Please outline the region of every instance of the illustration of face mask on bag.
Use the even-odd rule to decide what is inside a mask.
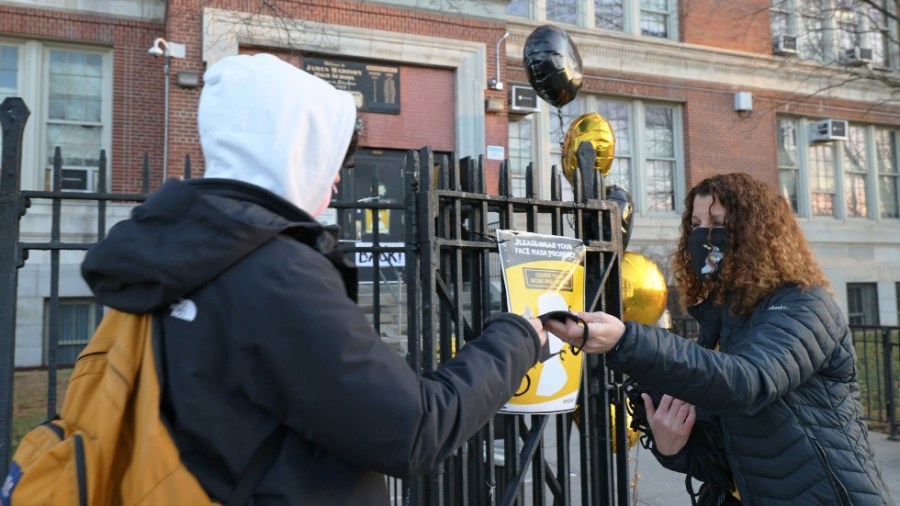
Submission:
[[[726,238],[724,227],[709,228],[705,227],[698,227],[691,231],[688,238],[688,249],[692,269],[699,277],[714,280],[721,268],[721,262],[724,257]]]

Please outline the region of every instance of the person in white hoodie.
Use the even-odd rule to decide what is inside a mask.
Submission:
[[[225,57],[206,72],[198,113],[199,132],[206,163],[205,178],[187,181],[169,180],[87,254],[81,271],[101,304],[134,313],[162,313],[162,331],[154,340],[163,386],[162,412],[185,463],[214,501],[227,502],[265,440],[276,441],[267,467],[253,487],[249,504],[386,505],[389,501],[384,475],[407,477],[430,472],[490,420],[515,391],[528,369],[537,361],[547,337],[539,321],[501,312],[487,323],[482,333],[430,375],[419,375],[374,331],[356,302],[356,270],[344,262],[333,232],[313,219],[327,207],[339,172],[350,156],[356,113],[351,95],[271,55]]]

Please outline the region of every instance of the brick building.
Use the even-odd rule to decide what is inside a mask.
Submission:
[[[380,197],[402,198],[401,164],[404,151],[430,145],[435,151],[470,156],[487,155],[489,191],[496,191],[500,159],[509,158],[518,191],[522,191],[524,167],[533,160],[539,173],[541,195],[548,196],[550,167],[559,162],[561,137],[570,121],[583,112],[598,111],[610,121],[617,136],[617,156],[608,181],[630,189],[637,209],[630,249],[646,253],[666,269],[687,188],[710,174],[745,170],[780,188],[790,200],[852,323],[897,325],[900,306],[900,108],[890,101],[900,63],[896,20],[865,2],[782,0],[467,0],[320,1],[4,0],[0,2],[0,96],[22,96],[32,111],[24,142],[22,188],[43,190],[49,186],[53,148],[61,145],[74,190],[96,188],[99,151],[107,151],[111,192],[138,192],[144,155],[149,153],[152,185],[180,172],[188,155],[195,175],[203,168],[194,119],[204,68],[226,55],[268,51],[357,92],[364,151],[342,190],[350,199],[369,195],[374,178]],[[562,124],[555,108],[538,100],[536,108],[510,103],[510,89],[528,85],[521,54],[532,29],[547,22],[564,28],[579,46],[586,81],[576,100],[562,108]],[[16,365],[43,364],[48,258],[36,252],[20,272]],[[64,333],[86,336],[92,322],[89,293],[78,273],[79,254],[64,254],[60,292],[64,299]],[[73,241],[92,238],[91,206],[65,203],[63,235]],[[48,206],[37,203],[22,222],[23,239],[47,237]],[[151,46],[169,50],[169,58],[148,55]],[[127,216],[127,205],[112,211],[119,218]],[[354,224],[361,240],[368,224]]]

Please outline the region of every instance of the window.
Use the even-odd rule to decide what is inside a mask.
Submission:
[[[780,188],[783,196],[788,200],[795,213],[798,211],[798,181],[799,183],[795,121],[780,119],[778,122],[778,128],[777,153]]]
[[[847,290],[848,317],[850,325],[871,325],[875,326],[879,325],[877,291],[877,283],[847,283]]]
[[[844,219],[900,219],[900,172],[898,168],[897,137],[900,131],[861,124],[849,124],[847,132],[848,140],[810,143],[809,129],[817,120],[780,117],[777,123],[777,153],[780,189],[798,216],[829,217]],[[874,151],[869,151],[870,145],[874,146]]]
[[[675,148],[674,110],[670,107],[653,105],[645,107],[646,155],[646,169],[645,194],[649,197],[644,209],[655,211],[670,211],[675,210],[675,199],[674,184],[676,159]]]
[[[812,192],[811,198],[812,206],[812,214],[816,216],[835,216],[834,206],[836,195],[835,172],[833,158],[834,144],[817,144],[809,146],[809,170]]]
[[[877,179],[879,190],[879,212],[881,218],[900,218],[900,171],[898,171],[897,152],[897,133],[886,129],[877,129],[875,133],[875,141],[877,157]]]
[[[528,165],[534,161],[533,142],[533,122],[530,115],[515,119],[511,118],[509,125],[509,164],[511,180],[511,195],[517,197],[526,197],[526,172]]]
[[[671,17],[669,4],[668,0],[640,0],[640,23],[641,35],[662,38],[669,38],[668,31],[670,17]]]
[[[507,5],[506,11],[508,15],[514,16],[525,17],[529,17],[529,5],[532,0],[511,0]]]
[[[23,141],[22,189],[50,189],[52,184],[52,164],[55,147],[60,146],[64,169],[83,172],[81,180],[95,181],[101,148],[110,154],[112,105],[111,54],[109,50],[60,45],[33,41],[16,41],[0,39],[0,100],[6,96],[16,94],[22,97],[31,111],[31,122],[38,123],[35,135]],[[94,191],[94,187],[84,189]]]
[[[843,142],[843,151],[842,164],[844,176],[844,187],[847,217],[863,218],[867,216],[866,196],[867,190],[867,171],[865,137],[865,131],[863,127],[856,125],[850,125],[848,129],[848,140]]]
[[[96,327],[96,303],[91,299],[74,298],[70,299],[63,298],[59,300],[58,317],[57,365],[70,365],[74,363],[80,353],[89,341]],[[45,338],[49,345],[44,348],[49,351],[50,314],[49,299],[45,305],[46,322],[44,326],[45,332]]]
[[[849,63],[858,50],[864,50],[860,56],[870,60],[874,66],[886,69],[897,64],[891,61],[891,48],[893,44],[891,34],[893,20],[884,11],[895,6],[886,0],[770,0],[770,24],[773,37],[788,35],[797,36],[799,57],[826,63]]]
[[[615,156],[612,166],[606,179],[607,185],[615,185],[631,191],[632,169],[631,150],[631,135],[629,125],[629,108],[627,102],[601,101],[599,109],[600,114],[607,119],[616,137]]]
[[[895,288],[896,293],[897,309],[898,322],[900,322],[900,283],[896,283]]]
[[[0,44],[0,104],[8,97],[16,96],[18,93],[18,47],[8,46]],[[0,136],[0,152],[2,152],[2,136]]]
[[[513,16],[529,17],[542,21],[615,31],[636,35],[677,40],[677,17],[678,8],[676,0],[513,0],[507,4],[507,14]]]
[[[101,54],[54,49],[48,51],[49,58],[48,75],[48,100],[46,129],[47,153],[47,180],[51,182],[55,147],[60,146],[64,169],[96,169],[99,165],[99,155],[102,148],[103,123],[102,118],[103,65]],[[96,188],[84,188],[92,192]],[[94,179],[88,176],[87,181]]]
[[[594,0],[595,10],[595,14],[594,25],[598,28],[616,31],[624,31],[625,27],[624,4],[626,0]]]
[[[596,111],[606,118],[610,124],[616,139],[615,158],[609,173],[604,180],[608,186],[614,184],[629,191],[634,199],[636,210],[643,214],[667,214],[677,212],[683,195],[682,182],[684,178],[682,137],[681,108],[675,105],[646,102],[639,100],[629,101],[609,99],[580,94],[574,101],[564,107],[562,125],[567,129],[574,119],[584,112]],[[562,154],[559,146],[565,134],[556,116],[551,113],[551,160],[556,164]],[[570,191],[569,185],[564,185],[565,191]]]
[[[546,0],[546,20],[556,23],[573,24],[578,24],[578,3],[570,0]]]

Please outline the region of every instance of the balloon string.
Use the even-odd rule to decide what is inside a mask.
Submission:
[[[564,139],[565,131],[563,121],[563,115],[561,107],[557,107],[557,114],[559,122],[560,128],[559,139],[559,143],[561,150],[561,158],[564,158],[565,154],[566,153],[562,153],[562,149],[564,145]]]
[[[565,161],[564,142],[565,136],[565,132],[562,108],[557,106],[557,116],[559,121],[560,129],[559,143],[560,147],[561,159],[560,158],[561,167],[564,167]],[[574,221],[574,216],[571,214],[567,214],[567,220],[570,227],[574,232],[576,229]],[[577,203],[577,200],[574,198],[575,194],[575,189],[573,185],[572,189],[573,203]],[[577,166],[574,170],[579,170]],[[573,183],[575,179],[573,176]]]

